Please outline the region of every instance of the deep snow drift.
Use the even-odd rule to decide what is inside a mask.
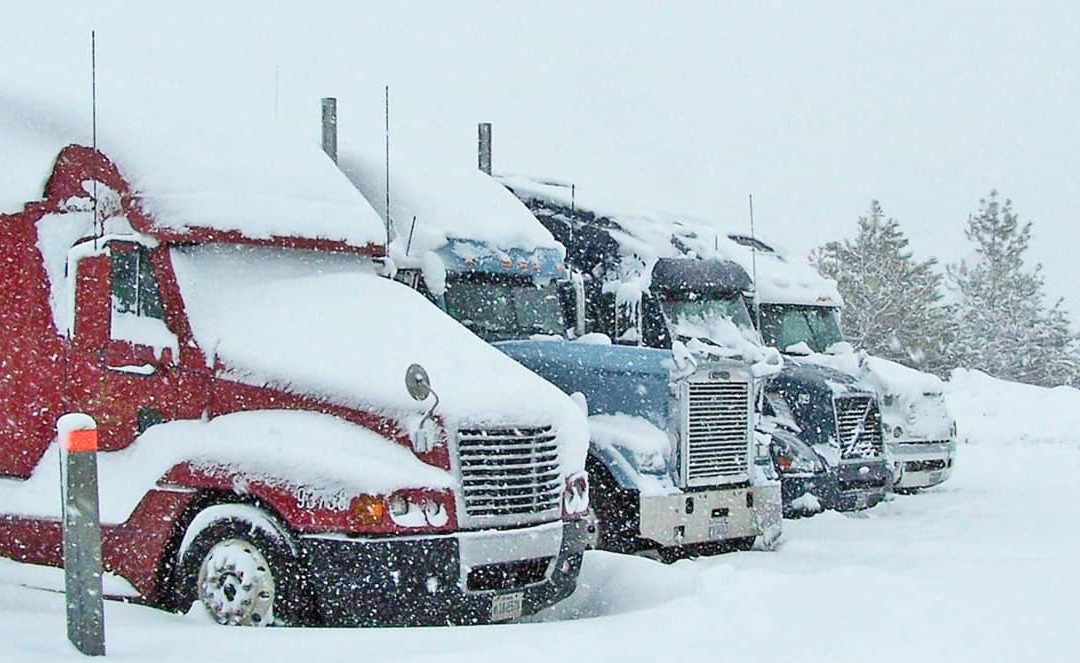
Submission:
[[[1074,598],[1080,590],[1080,569],[1074,562],[1080,527],[1070,498],[1080,472],[1080,390],[1049,390],[1001,382],[977,373],[958,371],[949,384],[949,406],[957,415],[963,439],[957,469],[950,482],[922,494],[898,497],[865,513],[848,516],[831,513],[785,524],[784,542],[779,551],[739,553],[665,566],[645,559],[589,552],[577,594],[527,624],[423,629],[228,629],[213,624],[197,609],[184,617],[111,601],[106,607],[107,643],[111,660],[189,661],[237,656],[259,661],[336,660],[360,655],[369,660],[454,661],[545,661],[570,657],[593,661],[621,660],[850,661],[1073,661]],[[60,587],[61,572],[0,561],[0,642],[5,660],[48,661],[81,659],[65,640],[62,595],[23,586]]]

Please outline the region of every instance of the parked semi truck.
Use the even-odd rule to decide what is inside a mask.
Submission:
[[[668,214],[612,212],[603,205],[584,204],[565,184],[525,177],[505,177],[500,180],[524,202],[534,214],[566,246],[571,266],[589,276],[585,286],[588,315],[592,325],[622,342],[658,348],[685,347],[690,344],[756,361],[769,355],[753,325],[754,287],[747,269],[732,260],[740,248],[713,229]],[[874,393],[843,373],[814,364],[786,361],[768,376],[760,404],[762,432],[770,434],[774,467],[781,477],[785,512],[794,515],[828,509],[862,509],[880,502],[885,492],[887,469],[884,461],[879,403]]]
[[[771,542],[779,531],[779,489],[775,482],[756,481],[755,454],[768,452],[754,443],[753,376],[745,363],[715,356],[697,360],[673,355],[670,348],[624,347],[582,329],[580,281],[566,266],[564,249],[521,203],[486,173],[425,156],[411,158],[399,137],[392,162],[390,217],[396,230],[389,245],[395,278],[418,290],[469,329],[570,395],[576,394],[589,414],[591,436],[587,463],[591,504],[596,520],[595,545],[606,550],[652,554],[664,558],[750,547],[759,535]],[[377,208],[385,195],[386,183],[382,153],[341,141],[339,155],[342,169]]]
[[[29,203],[0,209],[0,410],[0,554],[23,563],[63,565],[55,420],[68,411],[88,413],[97,423],[106,590],[177,611],[200,601],[218,623],[435,624],[510,620],[556,602],[574,591],[586,539],[588,421],[569,397],[486,344],[409,289],[376,275],[385,229],[376,213],[323,154],[264,134],[242,150],[214,157],[218,144],[197,134],[170,136],[166,153],[137,140],[110,143],[125,159],[112,161],[103,150],[77,145],[39,150],[47,140],[62,146],[69,137],[34,134],[27,150],[7,155],[47,179],[21,194]]]
[[[763,287],[759,289],[761,330],[766,341],[801,362],[830,367],[853,377],[880,395],[886,450],[896,490],[909,490],[928,487],[944,482],[951,473],[956,452],[956,425],[946,406],[942,381],[937,377],[882,358],[855,351],[843,338],[840,323],[842,301],[834,283],[820,276],[809,265],[788,260],[771,245],[754,238],[734,234],[729,237],[743,247],[743,263],[753,260],[750,250],[756,252],[758,274]],[[797,283],[802,293],[792,297],[790,283]],[[778,281],[786,287],[777,287]]]

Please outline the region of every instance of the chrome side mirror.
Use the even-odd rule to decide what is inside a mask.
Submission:
[[[411,397],[418,402],[424,402],[430,394],[435,396],[435,402],[425,414],[410,436],[414,450],[420,453],[430,452],[437,442],[437,433],[431,424],[433,414],[439,403],[438,395],[432,389],[429,377],[425,369],[418,364],[412,364],[407,368],[405,378],[406,389]]]
[[[424,368],[418,364],[412,364],[407,368],[405,376],[405,382],[406,388],[410,396],[416,401],[421,402],[425,400],[432,392],[429,376]]]

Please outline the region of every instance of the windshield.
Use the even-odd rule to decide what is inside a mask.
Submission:
[[[699,325],[706,326],[712,321],[723,319],[729,320],[739,328],[744,330],[753,328],[752,322],[743,298],[740,294],[723,298],[706,298],[668,299],[663,301],[664,312],[677,330],[686,325]]]
[[[761,322],[761,332],[765,342],[783,351],[790,346],[803,342],[814,352],[825,352],[831,345],[844,341],[839,325],[835,309],[826,307],[786,305],[764,305],[760,306]]]
[[[553,283],[539,286],[530,281],[488,280],[467,278],[451,280],[445,293],[446,310],[454,318],[485,340],[494,341],[526,338],[532,334],[564,335],[565,329],[558,293]]]

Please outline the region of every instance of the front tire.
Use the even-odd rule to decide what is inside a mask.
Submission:
[[[204,522],[193,522],[185,541],[190,543],[183,549],[181,587],[191,602],[199,601],[214,621],[222,625],[255,626],[303,623],[310,616],[309,603],[303,584],[303,570],[289,535],[265,512],[245,505],[220,505],[209,509],[198,515],[203,516],[216,509],[222,510],[223,517],[202,518]],[[256,519],[243,511],[253,511],[260,516]],[[242,513],[227,514],[239,507]]]

